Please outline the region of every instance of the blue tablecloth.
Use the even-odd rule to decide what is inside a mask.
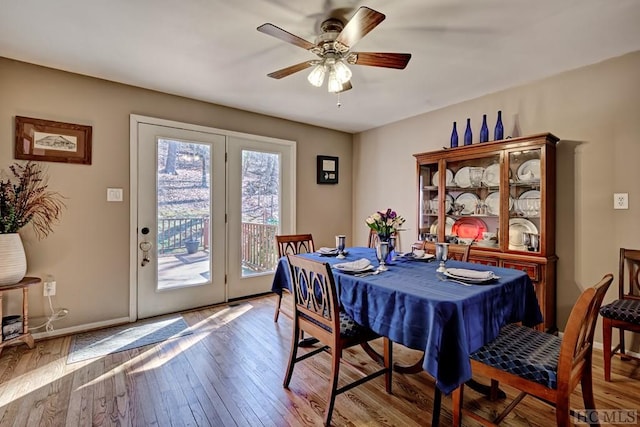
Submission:
[[[377,333],[410,348],[425,351],[424,369],[436,379],[436,384],[446,395],[471,378],[469,354],[496,337],[501,327],[509,323],[522,321],[526,325],[532,326],[540,323],[542,319],[532,283],[526,273],[521,271],[449,260],[446,264],[448,268],[454,267],[481,270],[491,270],[501,278],[490,284],[476,285],[469,287],[456,283],[439,280],[435,273],[439,263],[399,258],[389,266],[389,270],[383,273],[359,278],[333,269],[340,301],[345,310],[358,323],[368,327]],[[308,258],[332,264],[366,258],[377,265],[373,248],[348,248],[347,259],[341,260],[316,254],[304,254]],[[282,257],[277,267],[272,288],[274,292],[281,293],[283,288],[291,288],[287,259]]]

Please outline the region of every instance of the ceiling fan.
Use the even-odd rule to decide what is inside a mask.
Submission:
[[[313,85],[319,87],[323,84],[325,75],[328,75],[328,92],[337,93],[353,88],[350,81],[352,73],[347,65],[360,65],[400,69],[404,69],[412,56],[408,53],[357,52],[351,50],[354,45],[384,20],[386,15],[362,5],[356,12],[350,20],[345,24],[338,18],[329,18],[321,24],[322,33],[316,37],[315,43],[310,42],[270,23],[260,25],[257,30],[307,50],[317,55],[319,59],[309,60],[269,73],[269,77],[280,79],[310,67],[314,67],[308,77],[309,82]]]

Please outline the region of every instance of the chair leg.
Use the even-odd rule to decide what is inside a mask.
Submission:
[[[287,370],[285,376],[283,383],[283,388],[288,388],[292,377],[294,366],[296,362],[297,353],[299,342],[298,338],[301,332],[296,321],[294,323],[291,348]]]
[[[586,410],[595,410],[595,400],[593,394],[592,369],[592,364],[590,360],[589,362],[585,364],[585,367],[582,374],[581,382],[581,386],[583,398],[584,405]],[[590,423],[591,427],[595,427],[601,425],[597,423]]]
[[[625,355],[625,344],[624,339],[625,341],[624,334],[625,333],[624,329],[619,328],[620,340],[619,338],[620,346],[620,351],[621,355]]]
[[[333,347],[331,349],[332,361],[331,378],[329,388],[329,397],[327,402],[327,406],[325,410],[325,414],[324,425],[329,427],[331,419],[335,401],[338,382],[339,371],[340,367],[340,362],[342,355],[342,349]]]
[[[274,322],[276,322],[277,324],[278,321],[280,310],[282,299],[282,294],[278,294],[280,295],[277,295],[277,299],[276,304],[274,316]]]
[[[462,409],[464,390],[464,384],[461,384],[458,388],[453,391],[451,395],[452,399],[452,409],[453,427],[461,427],[462,423]]]
[[[569,427],[572,425],[570,419],[569,396],[565,396],[561,398],[556,402],[556,423],[558,427]]]
[[[383,338],[384,346],[384,366],[386,370],[385,375],[385,386],[387,394],[392,394],[392,383],[393,361],[393,351],[392,347],[393,343],[389,338],[385,337]]]
[[[611,345],[612,337],[612,327],[611,320],[607,318],[603,318],[603,351],[604,373],[604,378],[606,382],[611,382],[611,367],[612,349]]]

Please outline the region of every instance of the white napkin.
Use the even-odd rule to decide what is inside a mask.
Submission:
[[[481,271],[465,269],[457,268],[450,268],[446,270],[449,274],[460,277],[472,279],[486,280],[496,277],[492,271]]]
[[[364,269],[370,266],[371,264],[369,260],[364,258],[362,258],[355,261],[336,264],[333,266],[336,268],[347,271],[359,271]]]
[[[317,251],[321,254],[336,254],[338,251],[338,249],[336,248],[322,247]]]

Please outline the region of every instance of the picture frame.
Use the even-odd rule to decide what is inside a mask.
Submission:
[[[15,116],[15,159],[57,162],[91,165],[92,127],[83,125],[53,121],[27,117]]]
[[[317,184],[337,184],[339,175],[339,158],[334,156],[318,155],[317,158]]]

